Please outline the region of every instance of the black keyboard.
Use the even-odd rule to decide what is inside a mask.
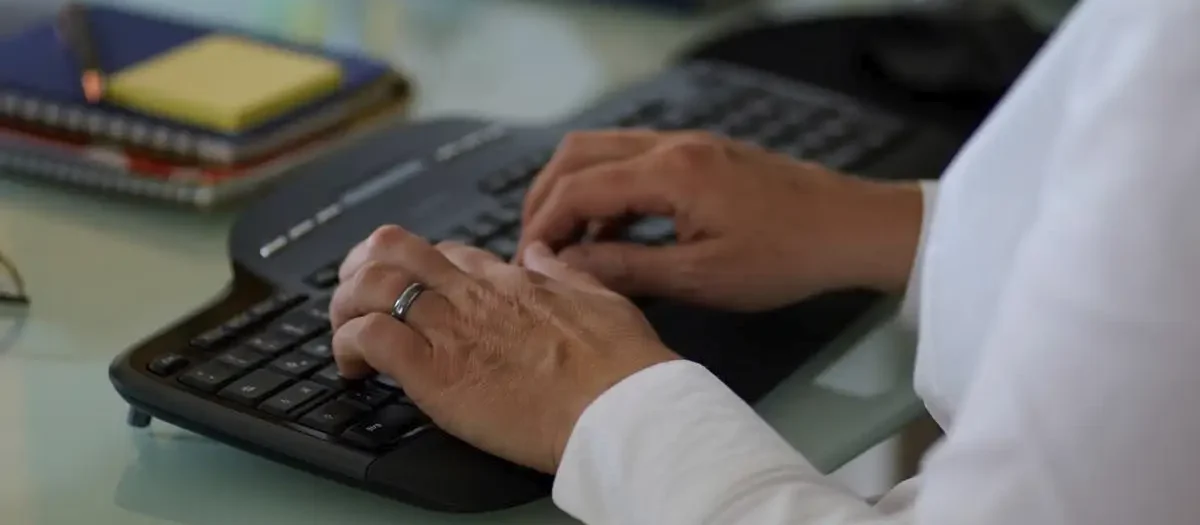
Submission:
[[[471,119],[448,119],[395,127],[303,168],[290,181],[242,214],[230,237],[233,280],[223,295],[185,319],[144,340],[114,360],[109,373],[118,392],[132,405],[132,423],[144,426],[152,416],[292,466],[415,505],[452,512],[488,511],[517,505],[547,496],[551,479],[487,455],[438,430],[387,377],[346,383],[337,376],[331,353],[327,300],[337,282],[337,266],[348,249],[382,223],[397,223],[434,241],[454,239],[511,257],[519,235],[521,203],[526,190],[567,130],[621,127],[709,131],[872,177],[903,178],[938,175],[961,142],[915,123],[902,120],[839,95],[757,72],[709,62],[679,66],[613,95],[560,124],[541,128],[517,128]],[[660,299],[638,298],[641,307],[666,343],[683,355],[710,368],[739,395],[753,403],[849,329],[884,314],[883,297],[865,291],[847,290],[819,296],[773,312],[741,314],[704,309]],[[638,243],[657,244],[673,242],[672,223],[663,219],[647,219],[633,225],[626,235]]]

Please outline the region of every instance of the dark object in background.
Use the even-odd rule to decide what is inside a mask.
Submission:
[[[828,17],[767,23],[715,38],[686,53],[681,59],[714,59],[748,66],[839,91],[913,118],[937,124],[962,135],[964,140],[984,119],[1048,38],[1015,13],[1003,11],[987,16],[947,13],[909,13]]]

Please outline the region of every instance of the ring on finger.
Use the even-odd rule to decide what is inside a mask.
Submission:
[[[405,288],[393,305],[391,313],[392,317],[401,322],[405,322],[408,314],[415,302],[426,289],[425,285],[419,282],[414,282]]]

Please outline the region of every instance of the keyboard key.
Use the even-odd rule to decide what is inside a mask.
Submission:
[[[295,336],[278,332],[270,331],[258,335],[247,340],[246,345],[255,350],[271,355],[278,355],[292,348],[300,339]]]
[[[518,208],[499,208],[488,212],[483,215],[483,219],[494,223],[506,229],[518,225],[521,219],[521,212]]]
[[[493,253],[505,260],[510,260],[516,253],[518,246],[517,240],[507,237],[498,237],[488,242],[484,247],[484,249]]]
[[[266,360],[268,356],[244,347],[238,347],[223,353],[217,357],[217,360],[226,364],[239,368],[245,369],[254,367]]]
[[[837,118],[828,121],[823,124],[821,128],[821,133],[828,137],[833,141],[840,141],[845,139],[851,134],[851,125],[845,118]]]
[[[232,366],[218,361],[212,361],[205,364],[195,367],[179,377],[179,381],[187,385],[206,392],[215,392],[227,383],[235,378],[241,373],[241,369]]]
[[[307,278],[306,282],[316,288],[321,289],[326,289],[331,288],[336,285],[339,281],[338,267],[334,266],[330,266],[321,269]]]
[[[852,168],[864,158],[867,152],[856,144],[850,143],[821,158],[821,163],[834,170],[846,170]]]
[[[778,115],[783,109],[776,100],[769,98],[758,98],[747,103],[742,112],[747,115],[759,117],[765,117]]]
[[[210,350],[220,345],[228,340],[233,334],[222,325],[204,332],[192,339],[190,343],[192,347],[202,350]]]
[[[366,383],[360,387],[348,390],[341,397],[341,399],[359,403],[371,408],[375,408],[391,400],[394,394],[392,390],[374,386],[370,383]]]
[[[345,432],[342,437],[349,443],[366,449],[375,450],[396,443],[407,433],[417,428],[426,422],[426,418],[416,407],[406,404],[397,404],[385,407],[360,424],[356,425]]]
[[[225,322],[224,327],[228,332],[235,333],[240,332],[245,329],[258,322],[259,318],[248,312],[244,312],[237,315]]]
[[[478,242],[485,240],[496,234],[500,230],[500,226],[492,222],[485,220],[481,217],[464,226],[465,231]]]
[[[302,311],[308,316],[321,322],[327,325],[330,320],[330,313],[329,309],[330,305],[330,298],[327,297],[323,299],[306,306]]]
[[[218,396],[251,406],[255,405],[286,384],[292,379],[283,375],[267,370],[256,370],[234,382],[219,392]]]
[[[312,380],[335,388],[343,388],[347,381],[340,376],[336,364],[330,364],[320,370],[311,377]]]
[[[336,400],[324,404],[304,415],[299,421],[302,425],[331,434],[337,434],[369,411],[359,404],[340,400]]]
[[[303,311],[300,311],[289,314],[277,322],[274,326],[274,330],[286,335],[294,337],[297,341],[304,340],[329,329],[328,323],[325,319],[316,318]]]
[[[439,239],[439,242],[449,242],[462,244],[470,246],[475,246],[477,243],[476,239],[470,234],[463,229],[460,228]]]
[[[632,225],[628,231],[628,237],[635,242],[647,244],[657,244],[669,241],[674,235],[674,223],[671,219],[663,217],[651,217],[642,220]]]
[[[502,207],[519,210],[523,209],[526,192],[524,188],[517,191],[513,191],[497,196],[497,200]]]
[[[291,308],[303,302],[307,299],[306,295],[298,292],[282,291],[275,294],[274,299],[279,304],[281,309],[286,309]]]
[[[262,318],[271,317],[304,301],[305,295],[293,292],[281,292],[249,308],[249,312],[253,315]]]
[[[178,354],[166,354],[156,358],[148,364],[148,369],[155,374],[162,376],[170,375],[183,369],[188,365],[188,360],[184,357]]]
[[[820,110],[811,107],[799,106],[797,107],[789,107],[776,116],[777,121],[787,126],[802,129],[809,127],[815,121],[821,116]]]
[[[897,135],[887,130],[876,129],[872,129],[865,132],[858,139],[859,144],[866,150],[871,151],[881,149],[890,144]]]
[[[654,123],[654,127],[661,130],[667,131],[688,129],[694,126],[694,117],[686,112],[677,110],[672,110],[659,115]]]
[[[274,369],[293,376],[299,376],[304,375],[319,367],[328,363],[328,359],[319,358],[306,353],[297,351],[279,358],[272,362],[270,366]]]
[[[302,345],[299,349],[299,351],[314,357],[327,360],[333,358],[332,339],[332,334],[327,334],[318,337]]]
[[[482,192],[493,195],[503,192],[510,183],[505,172],[500,172],[491,175],[483,179],[479,183],[479,188]]]
[[[399,384],[391,377],[384,375],[377,375],[368,382],[372,384],[397,391],[401,391],[402,390]]]
[[[816,133],[809,133],[798,139],[797,145],[807,152],[809,157],[818,155],[822,152],[826,151],[830,144],[829,139],[823,135]]]
[[[276,395],[261,405],[260,409],[271,414],[284,417],[289,416],[306,404],[329,391],[328,387],[309,381],[300,381]]]

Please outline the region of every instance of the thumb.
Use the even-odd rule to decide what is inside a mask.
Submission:
[[[695,267],[694,261],[698,258],[701,246],[696,244],[680,244],[664,246],[650,246],[632,243],[610,242],[581,244],[568,247],[559,253],[559,258],[572,267],[591,275],[605,286],[623,295],[630,296],[664,296],[691,300],[704,283],[695,273],[688,270]]]
[[[545,243],[539,241],[530,245],[523,254],[523,263],[526,268],[556,280],[577,284],[581,284],[593,287],[604,288],[602,283],[592,276],[575,268],[573,268],[564,261],[556,257]]]

